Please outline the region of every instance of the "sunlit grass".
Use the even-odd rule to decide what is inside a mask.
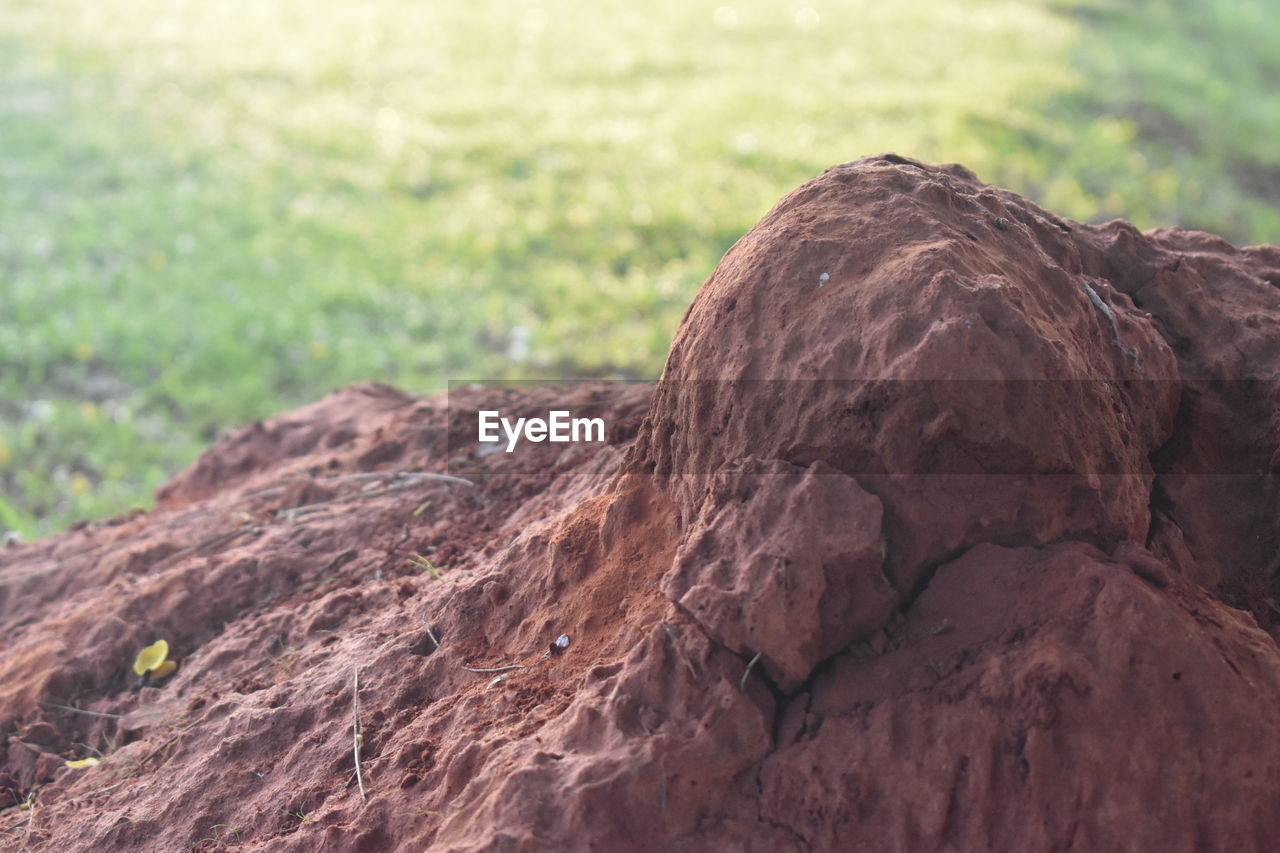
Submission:
[[[1230,162],[1192,157],[1202,202],[1174,170],[1191,168],[1143,142],[1143,127],[1120,100],[1087,100],[1091,76],[1142,74],[1133,91],[1161,90],[1158,56],[1139,72],[1082,52],[1081,29],[1097,25],[1040,2],[777,3],[474,0],[470,3],[139,0],[11,2],[0,21],[0,525],[36,535],[146,501],[148,492],[225,429],[314,398],[338,384],[373,378],[431,391],[451,377],[656,375],[680,314],[725,249],[786,191],[830,164],[885,150],[965,164],[1078,218],[1130,213],[1146,224],[1175,217],[1249,236],[1275,226],[1263,206],[1236,189],[1216,190],[1212,179],[1259,146],[1269,118]],[[1117,51],[1138,37],[1128,17],[1102,18]]]

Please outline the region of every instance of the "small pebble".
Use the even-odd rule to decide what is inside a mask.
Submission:
[[[545,659],[559,653],[568,647],[570,643],[570,637],[566,634],[562,634],[551,644],[548,650],[542,657]]]

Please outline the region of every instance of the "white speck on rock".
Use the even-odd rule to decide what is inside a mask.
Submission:
[[[829,273],[824,272],[819,276],[818,283],[818,287],[821,288],[830,278]]]

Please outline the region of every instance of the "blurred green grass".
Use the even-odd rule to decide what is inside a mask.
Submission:
[[[1079,219],[1124,215],[1142,225],[1189,223],[1244,241],[1277,240],[1277,29],[1274,4],[916,0],[894,3],[480,0],[469,3],[139,0],[9,0],[0,21],[0,525],[34,537],[146,503],[152,489],[226,429],[316,398],[341,383],[376,378],[420,391],[439,390],[447,377],[656,376],[683,308],[724,251],[786,191],[831,164],[886,150],[960,163]]]

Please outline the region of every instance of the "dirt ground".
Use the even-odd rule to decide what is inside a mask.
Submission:
[[[677,334],[661,382],[463,390],[424,400],[381,385],[359,385],[228,436],[160,491],[156,508],[0,551],[0,848],[66,851],[273,850],[1270,850],[1280,830],[1280,308],[1280,248],[1236,248],[1208,234],[1071,223],[953,167],[885,155],[836,167],[790,194],[727,254],[694,301]],[[609,440],[598,444],[530,444],[508,455],[475,442],[475,409],[529,417],[564,408],[603,416]],[[134,656],[164,638],[177,671],[141,687]]]

